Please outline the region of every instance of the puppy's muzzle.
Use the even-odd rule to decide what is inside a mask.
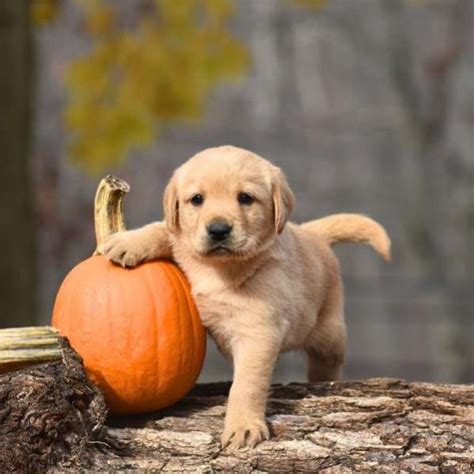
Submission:
[[[227,239],[231,233],[232,229],[232,225],[231,225],[225,221],[216,221],[207,225],[207,231],[209,238],[213,241],[217,242],[221,242]]]

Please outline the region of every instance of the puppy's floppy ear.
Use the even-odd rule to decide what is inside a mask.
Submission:
[[[167,185],[165,189],[163,203],[165,219],[166,224],[170,232],[178,230],[179,226],[179,204],[177,192],[176,177],[177,176],[173,176]]]
[[[293,208],[295,200],[294,194],[290,188],[286,177],[280,168],[276,167],[273,167],[272,174],[272,188],[273,200],[274,216],[275,228],[278,234],[281,234],[287,222]]]

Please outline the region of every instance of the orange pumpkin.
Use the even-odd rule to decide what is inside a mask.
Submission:
[[[190,292],[189,284],[179,268],[171,262],[161,261],[146,263],[134,269],[124,269],[113,264],[104,257],[97,255],[82,262],[71,271],[62,284],[57,296],[53,312],[52,324],[59,329],[60,333],[68,338],[73,348],[83,357],[86,370],[92,381],[102,388],[110,410],[115,413],[137,413],[157,410],[171,405],[185,396],[192,387],[200,373],[205,355],[206,336]],[[99,188],[96,200],[96,230],[99,241],[107,234],[123,226],[120,198],[128,188],[125,183],[108,176],[100,185],[120,184],[121,193],[115,193]],[[112,214],[105,217],[108,223],[98,221],[104,213],[112,210]]]

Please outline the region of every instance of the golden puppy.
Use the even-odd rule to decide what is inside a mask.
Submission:
[[[383,228],[371,219],[355,214],[340,214],[298,225],[287,222],[294,203],[294,196],[282,171],[254,153],[230,145],[206,150],[196,155],[176,170],[166,189],[164,199],[165,221],[148,225],[143,228],[113,235],[102,248],[102,253],[112,260],[124,266],[134,266],[144,261],[165,257],[174,259],[187,275],[202,320],[223,353],[234,362],[234,378],[229,397],[222,442],[236,447],[251,446],[270,436],[265,420],[265,405],[273,368],[280,352],[300,349],[308,354],[308,380],[312,382],[337,379],[345,358],[346,332],[343,316],[343,297],[338,262],[330,246],[336,242],[369,242],[384,258],[389,259],[390,241]]]

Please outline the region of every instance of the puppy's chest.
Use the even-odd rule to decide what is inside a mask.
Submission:
[[[245,319],[250,312],[258,311],[256,299],[254,294],[243,287],[237,287],[228,279],[224,280],[218,275],[213,274],[210,272],[206,275],[192,275],[190,278],[193,296],[200,313],[201,318],[204,324],[211,329],[216,329],[220,326],[238,325],[241,321]]]
[[[213,294],[193,292],[195,301],[203,324],[208,330],[220,349],[224,354],[229,355],[233,337],[239,332],[239,308],[231,303],[225,293]]]
[[[234,298],[225,291],[216,292],[214,293],[194,291],[193,288],[193,295],[202,321],[205,326],[211,330],[217,330],[219,326],[223,326],[228,325],[229,321],[235,320],[242,309],[241,307],[233,302]]]

